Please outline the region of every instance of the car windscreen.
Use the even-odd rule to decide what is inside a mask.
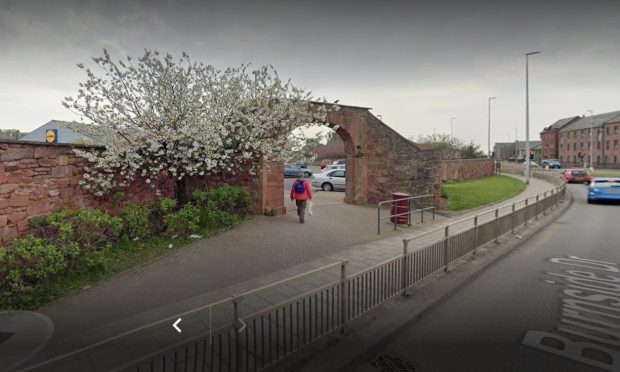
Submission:
[[[620,189],[620,180],[597,180],[591,185],[594,187],[600,188],[603,187],[619,187]]]
[[[583,177],[581,176],[586,176],[588,175],[586,171],[582,171],[578,170],[579,171],[573,171],[570,173],[574,176],[578,176]]]

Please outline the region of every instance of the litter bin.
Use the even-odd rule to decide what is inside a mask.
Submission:
[[[409,212],[409,200],[403,200],[392,203],[391,211],[390,215],[400,215],[398,216],[390,218],[390,222],[396,224],[408,224],[409,218],[408,214],[402,214]],[[394,201],[395,200],[411,197],[410,195],[405,193],[400,192],[396,192],[391,194]]]

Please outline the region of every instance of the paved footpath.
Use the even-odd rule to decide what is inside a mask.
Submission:
[[[425,223],[393,231],[388,224],[383,224],[381,236],[376,235],[376,208],[342,205],[340,193],[322,193],[315,197],[315,213],[303,226],[297,222],[291,205],[286,217],[273,218],[257,216],[238,228],[211,239],[204,239],[161,259],[123,273],[105,282],[45,307],[39,311],[51,318],[56,330],[51,342],[31,361],[29,365],[97,343],[102,344],[54,364],[56,370],[105,370],[195,335],[207,333],[210,328],[227,323],[232,319],[231,304],[210,308],[206,305],[343,260],[348,260],[347,273],[352,274],[402,254],[402,239],[420,236],[410,244],[411,250],[439,240],[443,237],[443,225],[494,210],[496,206],[485,207],[451,218],[437,216],[435,221],[425,218]],[[340,267],[334,266],[328,269],[245,297],[241,304],[241,314],[249,314],[338,279]],[[522,194],[499,204],[506,204],[550,190],[554,185],[532,178],[530,184]],[[471,227],[471,219],[451,227],[452,233]],[[182,333],[177,333],[171,326],[179,314],[183,314],[181,323]],[[481,223],[494,217],[492,212],[478,218]]]

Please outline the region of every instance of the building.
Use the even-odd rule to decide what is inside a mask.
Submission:
[[[86,135],[68,127],[69,122],[57,120],[52,120],[47,123],[37,128],[30,133],[19,138],[20,141],[41,142],[48,142],[66,144],[100,144],[102,142],[92,136]],[[50,130],[54,133],[52,138],[50,135]]]
[[[551,126],[541,132],[541,138],[547,146],[548,154],[555,154],[553,149],[557,147],[557,156],[548,156],[552,158],[556,158],[563,164],[581,166],[585,164],[590,164],[597,166],[620,167],[620,110],[596,115],[568,118],[559,120]],[[557,129],[557,137],[552,133]],[[551,128],[556,124],[556,128]]]
[[[580,119],[579,115],[567,118],[561,119],[557,121],[548,127],[544,128],[540,134],[541,140],[541,155],[542,159],[559,159],[559,133],[562,128],[571,123],[579,119]]]
[[[0,140],[18,140],[21,136],[28,134],[25,132],[20,132],[19,130],[13,129],[2,129],[4,130],[0,130]]]

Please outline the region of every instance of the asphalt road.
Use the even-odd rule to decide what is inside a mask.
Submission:
[[[575,200],[570,209],[560,218],[526,242],[507,257],[484,273],[432,312],[409,327],[377,353],[352,370],[359,371],[378,371],[370,363],[383,356],[384,366],[396,366],[401,360],[417,372],[444,371],[620,371],[620,205],[587,205],[585,198],[586,187],[582,185],[569,185]],[[412,371],[405,368],[393,368],[382,371]],[[586,260],[606,261],[603,264]],[[567,256],[580,257],[573,260]]]

